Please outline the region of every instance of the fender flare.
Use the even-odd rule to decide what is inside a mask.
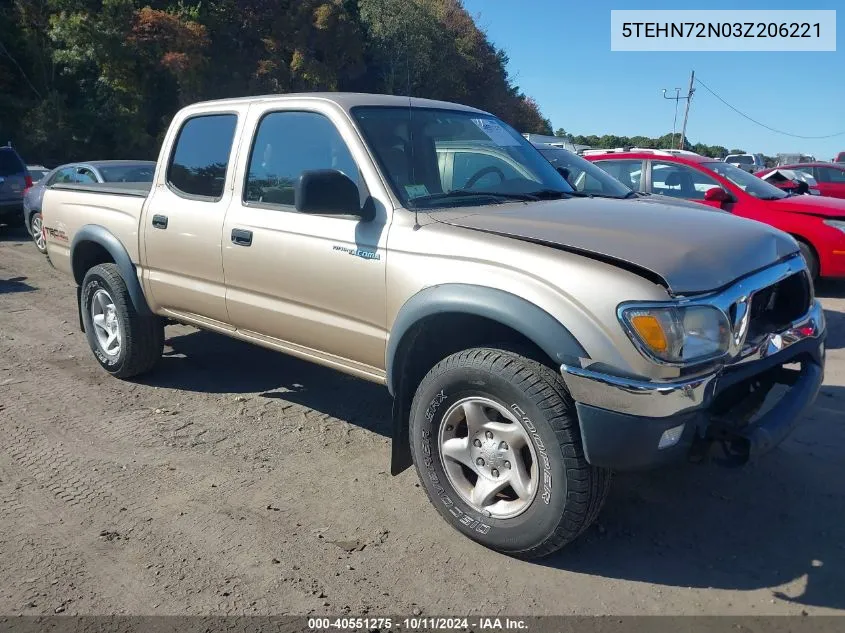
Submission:
[[[412,296],[401,308],[392,326],[386,350],[386,379],[388,390],[393,397],[392,428],[391,474],[396,475],[412,465],[408,433],[409,399],[404,391],[412,387],[403,384],[401,371],[396,362],[403,341],[416,324],[431,316],[448,313],[470,314],[490,319],[521,333],[557,363],[579,365],[579,359],[589,357],[583,347],[565,326],[541,308],[529,301],[505,291],[477,285],[455,283],[429,287]]]
[[[102,226],[89,224],[82,227],[77,231],[73,239],[70,250],[70,259],[74,277],[78,285],[82,284],[86,271],[76,270],[76,250],[82,243],[91,242],[103,247],[111,256],[117,266],[126,286],[135,310],[142,315],[150,315],[151,313],[137,275],[136,268],[123,244],[112,233]]]
[[[396,360],[403,337],[418,323],[427,317],[445,313],[459,313],[484,317],[516,330],[530,340],[558,364],[579,364],[578,359],[589,357],[583,347],[563,324],[534,303],[503,290],[477,285],[455,283],[429,287],[412,296],[400,309],[392,327],[386,349],[385,367],[388,390],[394,397],[399,378]]]

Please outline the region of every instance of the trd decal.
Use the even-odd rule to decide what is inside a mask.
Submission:
[[[67,234],[62,230],[48,227],[44,227],[45,232],[55,239],[61,241],[67,242],[68,238]]]

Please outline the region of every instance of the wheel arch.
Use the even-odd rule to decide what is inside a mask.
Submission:
[[[136,269],[126,249],[119,239],[104,227],[97,225],[85,225],[78,230],[73,239],[70,250],[71,269],[76,283],[80,286],[88,270],[96,265],[106,263],[115,263],[126,285],[135,310],[140,314],[151,314],[149,307],[138,279]]]
[[[812,241],[803,235],[792,232],[788,233],[800,244],[805,245],[811,252],[815,258],[815,263],[817,268],[816,273],[817,275],[821,276],[821,271],[822,263],[819,251]]]
[[[466,348],[487,345],[507,345],[557,371],[562,363],[578,364],[580,358],[587,358],[588,354],[568,329],[554,317],[534,303],[503,290],[468,284],[444,284],[427,288],[412,297],[402,306],[392,326],[386,350],[385,366],[387,387],[393,398],[393,433],[391,473],[397,474],[411,465],[407,428],[410,405],[416,386],[435,364],[449,355]]]

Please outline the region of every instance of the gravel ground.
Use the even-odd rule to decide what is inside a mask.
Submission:
[[[824,284],[819,290],[830,326],[828,372],[821,396],[797,433],[757,464],[736,471],[700,465],[617,477],[599,523],[570,548],[539,563],[522,562],[493,553],[456,534],[430,507],[413,471],[392,478],[388,473],[390,402],[384,389],[301,361],[187,327],[168,326],[165,359],[154,373],[135,383],[112,379],[99,368],[77,327],[73,281],[57,274],[21,233],[6,230],[0,240],[0,614],[419,614],[845,614],[845,425],[845,284]]]

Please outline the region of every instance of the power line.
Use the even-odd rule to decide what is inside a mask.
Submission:
[[[750,121],[762,127],[774,132],[791,137],[803,139],[825,139],[845,135],[845,131],[827,135],[816,136],[798,135],[775,128],[760,122],[751,117],[729,103],[711,89],[698,78],[694,80],[720,101],[740,115]]]

